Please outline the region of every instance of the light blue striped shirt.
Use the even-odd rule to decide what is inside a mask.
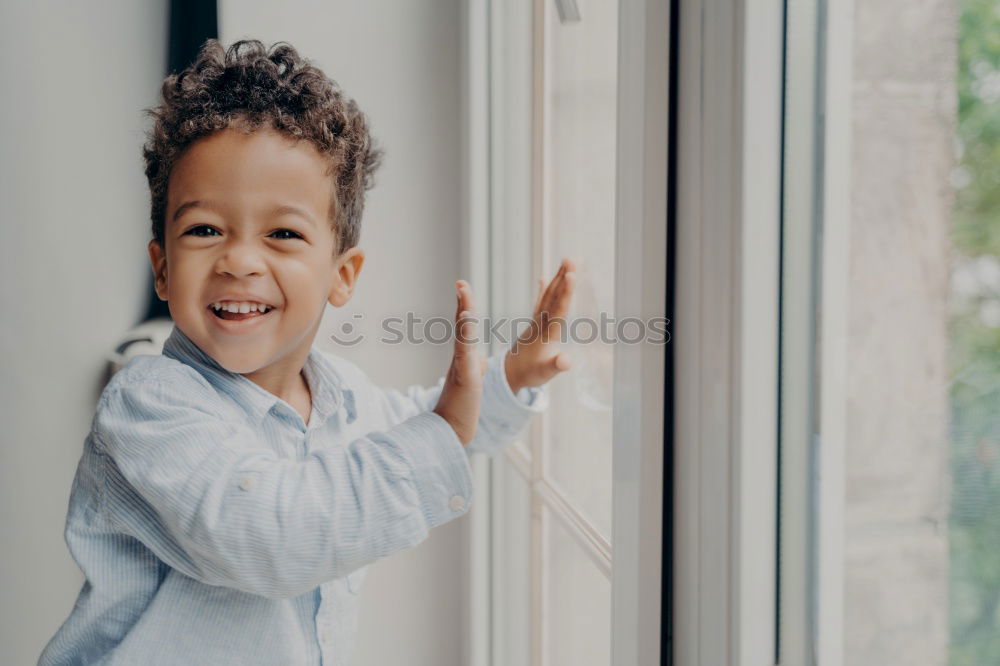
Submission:
[[[411,386],[404,391],[376,387],[353,362],[312,347],[303,369],[314,400],[308,425],[286,401],[218,365],[175,326],[159,355],[141,355],[130,360],[106,385],[99,402],[72,487],[65,532],[67,546],[86,578],[72,612],[43,651],[38,664],[246,665],[350,665],[357,624],[358,596],[369,563],[423,542],[432,528],[465,514],[474,496],[468,454],[500,452],[549,401],[544,387],[523,388],[515,396],[505,378],[503,350],[489,358],[477,435],[465,448],[445,419],[432,412],[445,378],[432,387]]]

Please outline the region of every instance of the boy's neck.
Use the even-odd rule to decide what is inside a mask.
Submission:
[[[278,362],[254,372],[242,375],[248,379],[269,392],[283,400],[295,409],[301,416],[304,423],[308,424],[312,403],[311,392],[303,370],[304,360],[285,359],[281,362]]]

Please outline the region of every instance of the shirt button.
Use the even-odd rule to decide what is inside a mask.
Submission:
[[[240,479],[239,486],[241,490],[247,491],[252,490],[256,485],[256,478],[249,476],[245,476]]]
[[[329,631],[325,626],[320,628],[319,627],[318,636],[320,642],[325,643],[329,641]]]
[[[459,511],[463,509],[465,505],[465,502],[464,498],[458,495],[454,495],[456,496],[451,497],[449,504],[450,508],[455,511]]]

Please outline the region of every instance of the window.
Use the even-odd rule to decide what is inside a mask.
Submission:
[[[811,350],[799,357],[802,385],[815,399],[790,411],[798,436],[781,447],[796,452],[799,464],[784,471],[794,489],[781,504],[807,506],[807,511],[792,511],[800,534],[787,550],[798,571],[786,577],[789,603],[814,615],[813,623],[787,632],[792,655],[811,645],[828,663],[988,664],[1000,660],[996,603],[1000,595],[996,548],[994,444],[997,440],[997,295],[991,275],[996,272],[996,128],[1000,119],[994,91],[1000,54],[995,45],[1000,28],[996,2],[933,0],[905,19],[882,3],[855,0],[853,18],[831,5],[802,21],[805,37],[789,42],[789,55],[840,48],[854,56],[842,87],[832,89],[821,59],[802,95],[825,90],[825,108],[850,111],[851,153],[841,154],[848,128],[827,132],[803,166],[818,174],[841,171],[851,188],[832,193],[819,189],[812,198],[818,206],[787,221],[812,238],[816,268],[811,271],[812,292],[781,326],[805,332]],[[813,113],[813,122],[822,127],[822,113]],[[839,206],[841,215],[830,215],[830,205]]]
[[[616,317],[663,318],[666,301],[666,194],[669,3],[639,3],[629,7],[605,0],[537,0],[530,2],[470,2],[468,52],[475,55],[467,78],[470,121],[470,205],[476,210],[470,236],[473,255],[487,258],[492,317],[509,319],[530,312],[537,293],[537,276],[551,277],[563,256],[576,258],[579,276],[569,323],[579,322],[564,345],[574,359],[573,369],[550,382],[550,407],[510,449],[491,462],[490,489],[488,590],[472,600],[487,600],[491,618],[487,651],[473,650],[480,665],[599,666],[660,658],[665,345],[650,336],[629,345],[616,344]],[[653,133],[633,120],[648,112],[662,119]],[[619,35],[639,31],[639,37],[622,44]],[[660,149],[652,160],[643,154],[651,145]],[[485,209],[477,209],[477,192],[489,202]],[[488,72],[484,88],[475,73]]]
[[[615,161],[617,45],[617,2],[559,2],[493,4],[495,84],[492,153],[495,166],[491,245],[504,249],[494,255],[498,302],[503,302],[502,317],[529,312],[537,292],[532,276],[551,276],[563,255],[578,258],[578,281],[570,318],[583,317],[599,322],[601,312],[614,313]],[[528,564],[527,570],[509,571],[508,579],[526,585],[527,608],[506,604],[510,625],[520,623],[521,641],[501,640],[498,644],[508,653],[496,663],[605,665],[611,662],[612,393],[613,377],[613,345],[599,339],[587,344],[566,343],[575,367],[550,382],[550,410],[537,418],[529,438],[506,454],[504,476],[509,478],[505,500],[517,496],[527,510],[504,516],[497,556]],[[512,271],[526,277],[520,283],[508,280]],[[511,229],[518,225],[517,242],[511,242]]]
[[[878,0],[708,3],[682,2],[678,179],[677,476],[674,662],[682,666],[726,664],[840,665],[997,663],[997,530],[993,513],[997,324],[993,196],[998,182],[992,165],[996,132],[997,4],[975,0],[959,3],[937,0],[916,5]]]
[[[650,228],[623,222],[652,219],[653,193],[666,182],[676,186],[676,325],[671,328],[677,387],[673,397],[672,514],[672,661],[680,666],[787,664],[981,664],[997,662],[997,531],[993,508],[997,456],[998,261],[995,228],[997,81],[997,4],[979,0],[934,0],[916,5],[875,0],[717,3],[683,0],[674,4],[677,23],[676,173],[669,179],[648,162],[629,175],[634,155],[660,159],[656,118],[665,118],[668,89],[651,63],[666,21],[665,3],[619,4],[613,308],[622,312],[628,292],[623,283],[653,264],[643,250],[665,246]],[[572,639],[596,653],[604,648],[580,633],[604,625],[582,613],[566,626],[545,622],[563,604],[587,604],[610,593],[611,649],[619,663],[649,663],[620,656],[643,642],[625,640],[626,613],[642,607],[642,596],[625,592],[648,553],[618,545],[629,528],[625,509],[642,510],[641,491],[627,493],[627,461],[642,461],[647,438],[638,435],[635,457],[620,455],[631,411],[619,388],[644,368],[623,344],[611,354],[611,523],[602,523],[600,478],[593,469],[551,466],[558,456],[552,430],[565,412],[599,432],[576,376],[531,437],[496,466],[493,537],[496,548],[494,663],[544,663],[587,658],[559,650]],[[561,141],[601,110],[561,108],[560,48],[572,53],[572,40],[556,30],[572,3],[537,3],[532,17],[497,3],[491,15],[493,63],[506,68],[492,90],[492,202],[493,238],[494,276],[509,275],[509,267],[545,268],[566,236],[563,201],[583,166],[562,163]],[[530,284],[495,284],[497,303],[516,313],[530,300]],[[523,59],[508,48],[519,30],[534,35],[535,57]],[[549,575],[555,563],[571,572],[572,587]],[[610,588],[602,587],[603,548],[609,546]],[[577,2],[584,23],[590,10]]]
[[[992,604],[995,531],[984,508],[990,504],[993,371],[989,289],[949,293],[949,283],[960,286],[967,270],[994,253],[983,231],[994,225],[988,197],[975,200],[975,194],[995,190],[988,170],[990,133],[982,130],[998,115],[986,95],[976,95],[976,63],[997,62],[986,35],[998,25],[994,3],[965,2],[961,24],[953,1],[932,1],[905,19],[884,3],[856,0],[852,8],[824,2],[798,2],[788,8],[781,314],[781,460],[779,602],[779,663],[861,664],[888,663],[965,665],[995,663],[997,618]],[[964,156],[978,185],[952,214],[954,156]],[[960,34],[962,59],[956,82],[955,33]]]
[[[675,361],[673,477],[674,516],[673,536],[672,663],[681,666],[754,665],[776,663],[777,585],[777,441],[781,191],[783,3],[776,0],[724,3],[689,1],[680,2],[676,112],[676,309],[671,346]]]

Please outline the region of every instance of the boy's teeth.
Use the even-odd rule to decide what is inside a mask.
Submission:
[[[213,309],[227,311],[233,313],[243,313],[258,312],[265,313],[269,311],[269,307],[261,304],[246,302],[229,302],[223,303],[217,302],[212,304]]]

